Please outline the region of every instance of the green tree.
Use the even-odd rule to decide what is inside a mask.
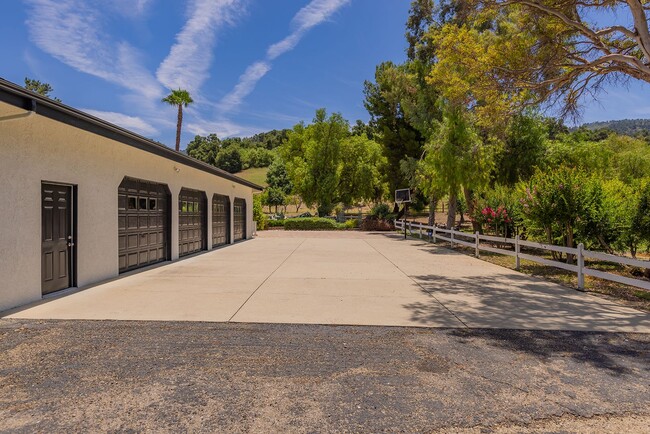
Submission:
[[[272,162],[274,158],[274,152],[269,150],[264,147],[258,146],[248,148],[241,148],[242,159],[243,169],[252,168],[268,167]]]
[[[650,249],[650,179],[645,183],[645,187],[641,191],[632,221],[631,227],[636,230],[640,241],[644,241],[648,245],[648,249]]]
[[[270,207],[275,205],[275,212],[278,213],[278,206],[286,205],[286,199],[287,197],[283,190],[277,187],[268,187],[265,191],[265,198],[266,204]]]
[[[385,164],[385,159],[382,155],[380,145],[368,138],[365,134],[353,136],[350,132],[349,123],[337,112],[328,117],[325,109],[320,109],[316,113],[313,123],[307,126],[301,123],[295,126],[280,150],[294,193],[299,194],[308,206],[316,206],[320,216],[329,215],[337,204],[341,203],[345,206],[350,206],[364,200],[375,200],[386,192],[380,170]]]
[[[221,142],[216,134],[210,134],[206,137],[198,135],[187,145],[186,151],[188,155],[211,165],[216,165],[216,159],[221,147]]]
[[[281,152],[287,166],[287,170],[296,192],[300,195],[308,206],[316,205],[320,216],[325,216],[330,214],[336,204],[342,141],[349,135],[349,124],[338,112],[327,117],[326,109],[318,109],[312,124],[306,127],[302,124],[296,125],[283,146]]]
[[[542,164],[546,149],[547,133],[547,127],[540,117],[532,115],[516,115],[508,127],[503,148],[496,158],[495,177],[496,181],[504,185],[513,186],[519,181],[529,179],[533,174],[536,167]]]
[[[590,211],[589,206],[598,210],[599,205],[597,201],[601,195],[597,192],[593,192],[591,180],[582,172],[576,169],[560,166],[549,172],[537,170],[529,182],[522,184],[522,212],[526,226],[532,235],[540,235],[550,244],[559,244],[569,247],[574,247],[576,231],[582,227],[583,234],[594,231],[584,227],[588,225],[593,225],[596,220]],[[573,262],[570,254],[567,258],[568,262]],[[554,257],[561,256],[554,252]]]
[[[266,180],[268,187],[266,190],[266,201],[269,206],[274,205],[277,213],[277,207],[288,203],[287,197],[292,191],[293,187],[288,175],[285,164],[280,158],[276,158],[270,166],[266,176]]]
[[[257,223],[257,227],[259,230],[263,230],[267,228],[268,220],[267,216],[264,213],[262,207],[262,202],[263,198],[261,194],[257,194],[253,196],[253,218]]]
[[[408,181],[400,169],[400,162],[408,157],[420,159],[425,141],[423,135],[409,122],[404,111],[403,98],[403,86],[399,80],[402,76],[396,65],[391,62],[385,62],[376,67],[375,82],[366,81],[364,85],[364,106],[371,116],[370,126],[375,133],[377,142],[382,146],[383,153],[387,160],[386,170],[384,174],[390,191],[408,186]]]
[[[624,81],[631,78],[650,83],[650,26],[648,2],[639,0],[622,1],[584,0],[473,0],[466,3],[474,4],[474,15],[483,22],[486,16],[508,17],[511,34],[524,43],[517,49],[504,53],[492,70],[493,85],[507,81],[511,86],[525,87],[533,93],[535,101],[550,101],[562,99],[566,112],[575,111],[583,96],[597,93],[608,80]],[[593,19],[601,14],[607,14],[613,11],[620,17],[613,22],[609,19]]]
[[[182,109],[192,103],[193,101],[188,90],[179,89],[175,90],[171,90],[171,93],[161,100],[165,103],[178,108],[177,122],[176,139],[175,147],[176,151],[180,151],[180,145],[181,131],[183,118],[183,114]]]
[[[467,118],[467,114],[457,107],[447,107],[444,113],[443,119],[436,133],[425,146],[425,153],[422,163],[424,172],[431,176],[432,182],[432,187],[446,191],[449,199],[447,222],[447,228],[454,227],[457,208],[457,202],[459,191],[464,193],[469,213],[473,214],[474,208],[473,204],[475,200],[470,193],[474,190],[479,190],[487,185],[493,162],[492,150],[490,146],[485,144],[472,124]]]
[[[242,160],[241,153],[239,147],[235,146],[230,146],[220,150],[216,157],[215,166],[224,170],[230,173],[236,173],[241,172],[242,168]]]
[[[366,134],[350,136],[342,142],[341,151],[341,160],[338,187],[338,201],[347,207],[352,206],[363,201],[379,201],[386,193],[386,186],[382,179],[381,169],[385,168],[386,160],[382,153],[381,146],[376,142],[369,139]]]
[[[53,91],[52,86],[48,83],[26,77],[24,79],[25,86],[24,87],[28,90],[35,92],[45,97],[53,99],[54,101],[61,102],[60,98],[54,97],[50,95]]]
[[[285,163],[279,158],[276,158],[273,162],[269,167],[266,177],[266,181],[269,187],[276,188],[283,192],[286,196],[292,192],[293,187],[287,171]]]

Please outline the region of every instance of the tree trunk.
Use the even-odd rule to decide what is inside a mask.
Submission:
[[[457,209],[457,192],[450,192],[449,196],[448,207],[447,220],[446,225],[447,229],[452,229],[455,225],[455,220]]]
[[[473,192],[467,188],[463,187],[463,190],[467,207],[467,211],[470,217],[473,229],[473,232],[477,232],[477,231],[482,233],[482,229],[480,224],[474,219],[476,208],[476,204],[473,198]]]
[[[435,216],[437,204],[438,201],[434,195],[431,195],[429,205],[429,212],[428,225],[430,226],[434,226],[435,224]]]
[[[573,228],[569,225],[568,224],[566,228],[567,230],[566,247],[572,248],[574,242],[573,238],[574,236],[573,232]],[[565,261],[569,264],[573,264],[574,255],[572,254],[567,254],[567,261]]]
[[[398,205],[396,204],[394,209],[397,209],[396,218],[396,220],[401,220],[405,213],[407,203],[404,203],[404,205],[402,209],[400,210]]]
[[[177,126],[176,137],[175,151],[180,151],[180,142],[181,128],[183,115],[182,114],[182,105],[180,104],[179,103],[178,110]]]

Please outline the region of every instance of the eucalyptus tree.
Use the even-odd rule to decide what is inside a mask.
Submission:
[[[189,92],[180,88],[176,90],[171,90],[171,93],[161,100],[165,103],[178,108],[177,122],[176,139],[175,147],[176,151],[180,151],[180,140],[183,116],[183,108],[194,102]]]
[[[439,27],[437,33],[444,36],[433,42],[438,56],[447,60],[447,66],[462,66],[463,74],[469,77],[481,76],[488,79],[482,81],[483,86],[476,89],[476,96],[487,98],[506,92],[521,92],[522,99],[502,99],[501,104],[512,106],[544,103],[561,106],[565,114],[577,114],[584,97],[596,95],[607,82],[623,83],[633,78],[650,84],[650,4],[645,0],[464,0],[444,0],[443,4],[462,4],[462,14],[455,14],[462,19],[447,22]]]

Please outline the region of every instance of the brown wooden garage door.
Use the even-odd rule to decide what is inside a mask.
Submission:
[[[125,177],[118,189],[119,271],[123,272],[170,259],[170,238],[169,191],[166,185],[144,180]]]
[[[212,243],[213,247],[223,246],[230,243],[230,201],[228,196],[214,194],[212,200]]]
[[[206,196],[204,192],[200,191],[183,188],[179,195],[179,256],[184,256],[207,249],[207,217]]]
[[[239,198],[235,198],[233,205],[234,211],[234,241],[244,240],[246,236],[246,203],[244,199]]]

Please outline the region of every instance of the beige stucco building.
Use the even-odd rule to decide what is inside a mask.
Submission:
[[[131,271],[250,238],[254,229],[252,195],[261,187],[124,129],[26,90],[7,81],[0,80],[0,181],[4,187],[1,193],[0,224],[0,311],[40,299],[45,294],[72,287],[83,287]]]

